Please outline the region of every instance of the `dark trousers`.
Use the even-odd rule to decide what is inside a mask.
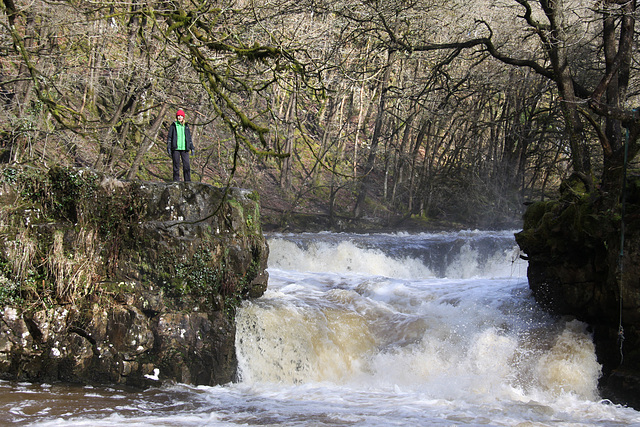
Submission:
[[[180,163],[182,160],[182,165],[184,180],[186,182],[191,182],[190,172],[189,151],[180,151],[176,150],[172,151],[173,173],[173,181],[180,181]]]

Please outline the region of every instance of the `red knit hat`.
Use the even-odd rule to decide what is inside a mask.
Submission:
[[[181,109],[180,109],[176,112],[176,116],[183,116],[183,117],[185,116],[185,112]]]

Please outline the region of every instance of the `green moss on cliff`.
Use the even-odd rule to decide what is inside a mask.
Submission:
[[[136,195],[124,192],[112,196],[100,186],[101,177],[91,170],[54,167],[46,171],[29,168],[8,168],[3,171],[1,184],[13,190],[15,197],[12,203],[5,207],[2,235],[0,258],[12,268],[2,270],[5,278],[20,283],[20,295],[27,300],[39,300],[45,302],[49,299],[66,302],[81,298],[93,291],[95,282],[106,274],[105,269],[113,266],[109,262],[116,259],[126,237],[136,225],[140,212]],[[98,262],[97,258],[106,259],[105,263]],[[18,222],[22,216],[24,221]]]
[[[561,193],[559,199],[534,203],[528,207],[523,217],[523,230],[516,234],[516,239],[523,251],[530,255],[539,255],[545,258],[562,258],[576,256],[582,252],[600,248],[608,235],[619,228],[621,218],[618,210],[602,209],[603,196],[597,191],[587,192],[585,184],[578,178],[573,177],[561,185]]]
[[[190,258],[176,262],[178,255],[170,251],[161,255],[158,262],[154,267],[154,272],[146,271],[152,276],[158,278],[165,293],[178,303],[175,307],[203,306],[216,310],[223,310],[232,318],[243,298],[260,296],[252,294],[251,284],[261,271],[263,254],[259,245],[255,244],[251,246],[251,260],[249,266],[245,272],[238,274],[237,267],[232,265],[231,256],[228,249],[222,250],[218,248],[201,248]]]
[[[224,310],[233,313],[241,298],[250,294],[250,284],[264,267],[263,238],[260,227],[258,205],[254,200],[258,195],[244,190],[223,199],[225,192],[206,187],[178,187],[163,183],[166,195],[152,195],[145,186],[107,179],[90,170],[55,167],[46,172],[27,168],[5,168],[0,176],[0,184],[5,186],[5,204],[0,221],[0,298],[7,302],[22,300],[67,302],[83,298],[90,293],[113,293],[108,284],[128,282],[130,277],[160,289],[180,307],[200,306],[212,310]],[[198,220],[183,221],[180,214],[173,220],[172,207],[150,209],[148,203],[152,198],[162,205],[164,196],[172,200],[184,196],[192,206],[177,207],[188,213],[195,209],[208,209],[207,203],[220,207],[213,214]],[[157,225],[146,226],[150,212],[161,220]],[[243,197],[253,202],[244,204]]]

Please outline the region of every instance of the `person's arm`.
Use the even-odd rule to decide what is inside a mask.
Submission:
[[[175,127],[174,123],[171,123],[168,133],[167,138],[167,153],[171,158],[173,134],[175,131]]]
[[[188,150],[190,150],[192,155],[194,155],[195,151],[189,126],[187,125],[185,126],[185,130],[188,146],[187,144]]]

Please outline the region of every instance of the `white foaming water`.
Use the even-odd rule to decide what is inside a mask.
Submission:
[[[405,257],[401,259],[390,258],[378,249],[361,249],[352,242],[347,240],[336,244],[325,242],[316,242],[311,244],[309,248],[301,248],[293,242],[281,239],[272,239],[270,243],[270,253],[269,264],[274,268],[286,270],[326,273],[345,273],[356,272],[361,274],[403,278],[426,277],[434,276],[432,272],[418,260]]]
[[[474,277],[520,276],[526,274],[526,265],[519,257],[519,251],[513,240],[513,232],[483,234],[476,232],[466,232],[462,234],[378,235],[347,235],[323,233],[319,234],[285,235],[275,237],[269,240],[270,250],[269,265],[273,268],[301,272],[338,273],[352,273],[409,279],[433,277],[439,274],[435,270],[446,269],[445,277],[465,278]],[[491,253],[483,253],[477,246],[485,246]],[[428,261],[441,263],[432,269]],[[420,255],[433,255],[430,259],[421,259]],[[486,242],[478,240],[484,237]],[[408,242],[403,247],[403,241]]]
[[[240,382],[216,387],[192,387],[178,385],[123,398],[120,392],[90,390],[91,400],[79,398],[83,391],[56,391],[62,402],[83,402],[84,409],[64,412],[47,401],[32,402],[26,390],[14,406],[0,405],[12,415],[11,421],[34,421],[39,425],[158,425],[166,426],[241,425],[330,426],[621,426],[640,425],[639,412],[599,400],[596,384],[601,372],[586,325],[578,321],[546,315],[533,301],[526,280],[526,263],[519,259],[512,232],[465,231],[456,233],[355,235],[325,233],[270,236],[269,289],[263,297],[244,304],[237,314],[237,346]],[[11,387],[0,381],[0,395]]]
[[[242,386],[254,393],[268,392],[271,398],[291,403],[281,414],[283,424],[297,425],[297,419],[308,409],[335,415],[334,422],[323,420],[319,425],[347,424],[364,425],[593,425],[632,425],[640,421],[636,411],[599,401],[596,383],[601,373],[590,335],[582,322],[551,317],[536,307],[527,287],[525,263],[519,259],[512,233],[465,232],[439,235],[274,235],[270,240],[270,286],[265,297],[245,304],[238,316],[237,344]]]

